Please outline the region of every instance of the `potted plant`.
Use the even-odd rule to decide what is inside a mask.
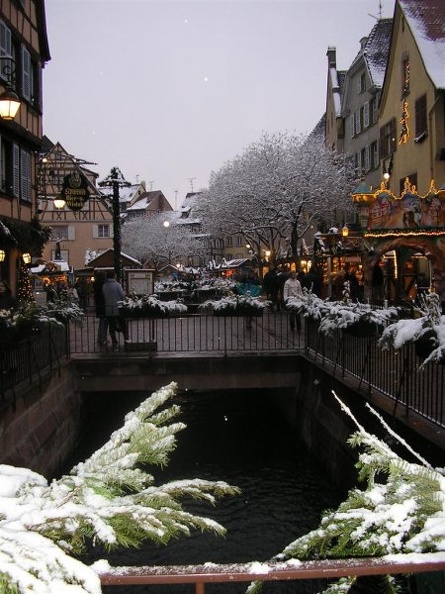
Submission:
[[[176,316],[187,312],[187,306],[179,300],[160,301],[155,294],[146,294],[141,296],[137,295],[131,295],[120,301],[119,306],[120,313],[125,317],[129,317],[133,318],[137,317],[158,318]]]
[[[325,310],[320,322],[319,331],[324,334],[331,335],[337,330],[341,330],[348,334],[359,336],[367,337],[375,335],[382,331],[387,324],[398,317],[398,312],[397,308],[393,307],[379,309],[373,308],[370,304],[366,304],[352,301],[349,296],[349,282],[345,281],[342,301],[336,302],[329,302],[325,304]]]
[[[378,345],[384,349],[391,346],[397,349],[408,343],[414,343],[416,352],[419,358],[423,359],[421,367],[430,362],[445,363],[445,316],[442,316],[440,298],[436,293],[430,293],[422,295],[420,305],[415,307],[416,318],[407,320],[400,320],[388,326],[384,331]]]

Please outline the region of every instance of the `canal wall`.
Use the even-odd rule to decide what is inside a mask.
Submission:
[[[412,462],[418,462],[397,439],[393,437],[374,414],[369,409],[369,405],[378,413],[388,426],[410,445],[413,449],[434,466],[442,467],[445,452],[442,439],[438,439],[438,427],[411,411],[408,417],[403,406],[396,407],[394,400],[377,393],[369,391],[368,386],[361,384],[358,379],[341,377],[341,371],[329,365],[322,366],[302,356],[297,364],[301,375],[292,398],[284,395],[280,399],[280,406],[287,421],[312,455],[318,459],[331,483],[340,489],[348,489],[357,484],[357,471],[355,467],[359,452],[348,444],[349,437],[357,430],[357,426],[351,417],[343,411],[333,392],[338,396],[361,426],[387,443],[399,455]]]
[[[46,374],[37,381],[17,388],[14,398],[2,408],[0,416],[0,441],[1,463],[32,469],[49,479],[57,475],[65,460],[76,445],[86,420],[87,410],[84,397],[76,390],[75,379],[66,364],[59,371]]]

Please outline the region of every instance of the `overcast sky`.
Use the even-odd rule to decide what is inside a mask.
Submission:
[[[89,167],[104,178],[113,166],[119,166],[128,182],[146,180],[147,189],[161,190],[174,208],[179,207],[187,192],[208,186],[210,174],[260,138],[263,131],[310,133],[325,111],[328,46],[337,47],[337,69],[347,70],[359,50],[361,38],[369,34],[379,13],[379,0],[45,0],[51,58],[44,70],[44,133],[54,142],[59,141],[70,154],[98,164]],[[382,0],[382,17],[393,17],[394,0]]]

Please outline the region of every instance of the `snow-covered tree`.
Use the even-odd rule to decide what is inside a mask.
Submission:
[[[190,535],[193,530],[211,531],[224,535],[225,529],[215,521],[190,513],[183,508],[181,502],[185,498],[201,499],[213,505],[219,497],[238,493],[237,489],[224,482],[201,480],[177,480],[157,486],[147,469],[148,465],[165,466],[176,445],[176,434],[185,427],[181,422],[171,422],[181,409],[175,405],[166,406],[167,401],[174,395],[177,385],[172,383],[156,392],[126,417],[123,427],[113,433],[109,441],[84,462],[74,467],[70,474],[48,484],[44,477],[28,469],[0,465],[0,593],[5,594],[61,594],[97,594],[101,592],[100,581],[95,571],[74,558],[84,551],[86,541],[101,543],[108,549],[119,546],[136,546],[146,539],[165,545],[173,538]]]
[[[333,393],[343,410],[356,424],[357,430],[349,439],[350,445],[361,448],[357,464],[360,481],[364,484],[363,488],[353,488],[337,509],[325,513],[318,528],[290,543],[274,560],[282,562],[292,559],[329,559],[360,557],[383,557],[387,555],[418,553],[435,553],[445,551],[445,468],[434,468],[389,427],[378,413],[367,404],[368,410],[378,418],[392,440],[405,448],[414,461],[406,460],[393,451],[390,446],[360,425],[346,405]],[[363,579],[354,577],[343,578],[323,591],[324,594],[346,594],[350,592],[378,592],[382,594],[401,594],[407,592],[405,577],[377,576],[373,589],[358,587]],[[261,589],[261,582],[253,582],[245,594],[258,594]],[[356,581],[357,588],[351,588]]]
[[[241,233],[257,254],[265,247],[270,250],[274,258],[281,244],[289,245],[291,257],[297,258],[299,246],[303,237],[311,226],[322,221],[334,221],[338,209],[349,210],[353,208],[350,194],[354,186],[354,176],[347,160],[338,157],[325,147],[322,137],[315,135],[307,136],[285,133],[270,134],[264,133],[260,140],[247,148],[242,155],[236,157],[211,176],[209,188],[199,196],[197,207],[206,229],[214,235]]]
[[[126,223],[122,228],[122,242],[124,250],[143,262],[147,262],[156,270],[167,264],[175,265],[179,263],[186,265],[195,258],[204,258],[207,249],[203,238],[192,231],[188,225],[182,224],[178,221],[170,221],[168,226],[163,225],[166,221],[165,216],[161,214],[155,216],[145,217],[138,217]]]

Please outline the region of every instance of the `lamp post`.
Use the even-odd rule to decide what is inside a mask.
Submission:
[[[14,59],[9,56],[0,56],[0,71],[2,79],[8,81],[8,84],[1,83],[5,88],[3,92],[0,96],[0,119],[7,121],[13,121],[20,107],[21,103],[19,98],[15,92],[11,89],[11,85],[14,84],[16,64]]]
[[[118,282],[122,282],[121,257],[121,239],[120,216],[120,187],[128,187],[132,184],[126,180],[118,167],[113,167],[107,177],[98,184],[101,187],[108,187],[112,188],[113,225],[113,240],[114,262],[114,268]]]

